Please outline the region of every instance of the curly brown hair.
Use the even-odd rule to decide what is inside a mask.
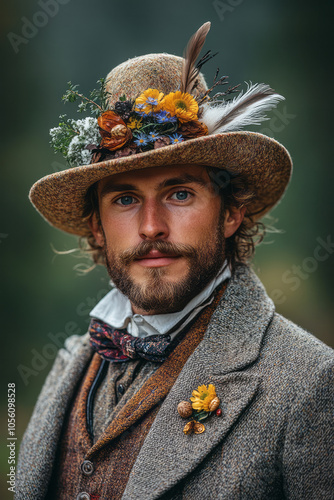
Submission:
[[[241,174],[236,175],[215,167],[206,167],[214,190],[220,194],[222,200],[221,209],[225,214],[226,209],[246,207],[245,215],[243,220],[237,231],[225,241],[225,257],[232,270],[239,264],[249,262],[253,256],[255,251],[255,246],[259,244],[263,239],[267,230],[263,223],[254,220],[255,214],[250,212],[249,208],[255,197],[255,193],[249,186],[246,178]],[[86,237],[81,238],[79,245],[82,251],[90,254],[95,265],[88,269],[89,271],[98,264],[106,265],[104,252],[102,247],[98,245],[93,234],[89,232]],[[87,222],[95,215],[100,223],[97,183],[94,183],[88,190],[85,197],[85,203],[83,213],[83,217]]]
[[[245,214],[242,222],[236,232],[231,236],[225,240],[225,256],[232,270],[239,264],[248,263],[252,258],[254,254],[256,245],[260,244],[263,240],[266,233],[266,228],[263,223],[255,220],[256,213],[250,212],[250,207],[256,196],[255,191],[251,188],[245,175],[239,174],[232,174],[229,172],[215,167],[211,167],[207,169],[214,189],[219,192],[222,200],[221,208],[224,212],[233,208],[240,209],[244,207],[246,208]]]

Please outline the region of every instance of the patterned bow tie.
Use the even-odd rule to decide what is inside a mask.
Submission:
[[[158,335],[154,335],[143,338],[135,337],[129,334],[125,329],[119,330],[113,328],[101,321],[96,319],[92,319],[89,328],[91,347],[103,358],[112,362],[122,362],[131,359],[135,359],[142,358],[150,361],[159,362],[165,361],[172,349],[172,342],[169,334]]]

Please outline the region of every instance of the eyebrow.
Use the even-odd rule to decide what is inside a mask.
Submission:
[[[167,179],[163,181],[156,186],[156,191],[164,188],[182,184],[195,183],[204,187],[208,184],[205,180],[190,174],[185,174],[180,176]],[[138,191],[138,187],[133,184],[124,183],[120,184],[114,183],[111,181],[105,184],[101,190],[100,197],[102,197],[110,193],[116,192],[133,191]]]
[[[181,184],[194,183],[198,184],[202,186],[205,186],[209,183],[204,180],[204,179],[194,176],[190,174],[184,174],[178,177],[171,178],[161,182],[158,186],[158,189],[162,189],[161,188],[173,186]]]
[[[102,197],[109,193],[116,192],[131,191],[135,191],[139,189],[134,185],[132,184],[116,184],[111,181],[107,183],[106,183],[101,190],[100,195],[100,197]]]

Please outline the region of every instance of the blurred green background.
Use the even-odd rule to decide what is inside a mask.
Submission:
[[[66,113],[76,119],[76,106],[60,102],[68,80],[78,84],[86,95],[110,69],[128,58],[151,52],[168,52],[180,55],[191,34],[205,21],[210,20],[213,24],[204,47],[220,53],[202,69],[210,83],[218,66],[233,85],[246,81],[268,83],[287,98],[262,126],[255,129],[270,135],[284,144],[291,153],[294,163],[293,179],[283,201],[272,213],[282,234],[269,234],[257,251],[254,266],[276,304],[277,310],[334,347],[332,292],[334,252],[333,215],[332,118],[330,107],[332,84],[332,35],[333,3],[295,2],[288,0],[256,0],[137,2],[93,0],[14,0],[2,6],[1,21],[3,62],[1,83],[2,121],[1,213],[0,236],[2,329],[5,346],[2,350],[1,372],[1,440],[0,463],[2,478],[0,498],[9,498],[6,482],[8,469],[6,386],[10,382],[16,382],[16,420],[18,443],[27,424],[35,401],[60,344],[71,333],[84,333],[88,323],[88,312],[109,288],[104,269],[98,269],[83,278],[72,268],[80,262],[72,256],[56,256],[52,249],[67,250],[76,246],[76,239],[48,226],[29,203],[27,196],[30,187],[38,178],[65,167],[65,160],[54,155],[49,145],[49,129],[58,124],[58,115]]]

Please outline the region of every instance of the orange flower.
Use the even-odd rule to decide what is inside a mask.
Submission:
[[[118,114],[112,111],[105,111],[102,115],[98,117],[98,123],[102,140],[100,146],[110,150],[111,151],[116,150],[120,148],[126,144],[132,137],[132,133],[130,129],[126,127],[125,123]]]
[[[98,124],[101,129],[109,133],[112,128],[117,125],[122,124],[120,125],[125,125],[125,123],[119,115],[113,111],[110,110],[103,113],[103,114],[98,117]]]

